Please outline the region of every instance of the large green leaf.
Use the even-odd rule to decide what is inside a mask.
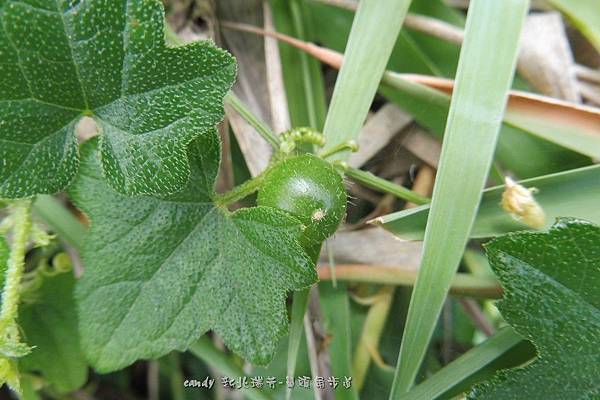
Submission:
[[[212,329],[218,333],[229,347],[254,363],[264,364],[269,362],[278,339],[286,331],[285,295],[287,291],[307,287],[317,280],[313,264],[298,243],[302,225],[286,213],[267,207],[246,208],[231,213],[213,203],[213,186],[219,164],[220,147],[217,133],[213,130],[210,135],[203,135],[190,145],[189,156],[192,169],[189,182],[183,191],[162,199],[147,197],[125,197],[110,189],[102,177],[97,140],[83,146],[81,172],[70,193],[77,205],[91,218],[92,225],[82,252],[86,269],[77,289],[83,348],[96,370],[107,371],[118,369],[140,358],[158,357],[172,350],[184,350],[207,330]]]
[[[600,198],[600,188],[597,184],[600,180],[600,166],[596,165],[520,181],[524,187],[536,187],[538,191],[535,196],[536,200],[543,208],[547,218],[546,227],[550,227],[557,217],[568,215],[600,223],[600,209],[598,205]],[[475,238],[485,238],[520,230],[526,230],[530,228],[512,217],[500,206],[504,186],[498,186],[484,190],[480,205],[470,237]],[[423,240],[430,205],[424,205],[419,207],[386,215],[374,221],[404,240]]]
[[[206,132],[223,118],[222,99],[234,80],[236,68],[234,59],[226,52],[215,47],[207,41],[174,48],[166,46],[164,40],[164,11],[157,0],[73,1],[43,0],[14,1],[0,0],[0,166],[0,197],[15,198],[60,191],[71,182],[78,168],[78,155],[74,127],[83,115],[93,116],[102,131],[102,165],[109,184],[119,192],[133,194],[174,193],[186,183],[189,173],[186,146],[192,139]]]
[[[499,278],[505,290],[504,298],[498,306],[504,318],[520,334],[535,344],[538,350],[538,358],[527,366],[502,372],[494,379],[476,387],[470,395],[471,399],[526,399],[530,400],[563,399],[600,399],[600,391],[600,304],[600,227],[580,220],[565,218],[560,220],[546,233],[522,233],[505,235],[485,246],[493,269]]]
[[[45,276],[42,286],[35,293],[35,302],[23,304],[19,314],[19,323],[23,330],[27,344],[33,347],[32,352],[19,361],[22,371],[40,372],[49,383],[59,392],[64,393],[76,390],[84,384],[87,378],[87,365],[80,344],[74,295],[75,279],[72,273],[65,273],[55,276]]]

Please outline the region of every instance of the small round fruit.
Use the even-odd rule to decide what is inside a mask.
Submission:
[[[301,243],[305,248],[319,245],[336,231],[345,214],[346,206],[346,193],[341,176],[329,163],[313,155],[306,154],[284,160],[274,166],[267,174],[259,191],[257,201],[258,205],[272,207],[287,211],[301,221],[305,227],[301,239]]]

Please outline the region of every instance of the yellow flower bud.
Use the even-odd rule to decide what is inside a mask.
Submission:
[[[539,229],[545,226],[546,218],[542,207],[538,204],[533,195],[538,190],[534,188],[526,188],[515,182],[510,177],[505,177],[505,190],[502,195],[502,206],[504,210],[511,214],[514,218],[535,229]]]

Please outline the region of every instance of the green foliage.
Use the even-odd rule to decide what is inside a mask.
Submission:
[[[75,279],[72,272],[51,276],[44,276],[41,288],[35,289],[33,301],[24,303],[20,309],[18,322],[23,330],[28,345],[33,347],[31,353],[18,361],[21,371],[39,372],[59,393],[66,393],[77,389],[83,385],[87,378],[87,366],[83,353],[80,348],[79,333],[77,327],[77,318],[74,297]]]
[[[524,367],[501,372],[495,379],[476,387],[470,395],[471,399],[600,399],[600,386],[598,382],[600,371],[600,291],[600,227],[581,220],[562,218],[546,233],[526,233],[510,234],[496,239],[487,245],[486,249],[493,269],[499,278],[505,290],[505,296],[498,306],[504,318],[520,334],[535,344],[539,353],[536,361]]]
[[[305,228],[301,237],[301,242],[305,248],[320,247],[321,243],[336,231],[345,214],[346,206],[346,193],[341,176],[329,163],[315,156],[307,154],[285,160],[274,166],[266,176],[259,192],[257,201],[259,205],[277,208],[289,212],[303,223]]]
[[[126,366],[137,359],[157,357],[173,350],[184,350],[210,328],[216,331],[230,348],[256,364],[265,364],[269,362],[278,339],[286,332],[287,320],[284,304],[286,292],[307,287],[317,280],[313,264],[297,242],[301,233],[300,222],[285,212],[266,207],[246,208],[232,213],[213,205],[213,186],[219,164],[220,147],[216,131],[211,131],[190,144],[189,155],[192,171],[188,184],[182,192],[161,199],[146,197],[125,197],[112,190],[102,177],[97,140],[83,146],[81,172],[70,193],[75,202],[91,218],[92,226],[83,250],[86,272],[77,289],[83,349],[97,371],[110,371]]]
[[[74,179],[78,166],[77,145],[73,129],[83,115],[93,116],[102,133],[101,151],[103,171],[111,187],[122,193],[137,194],[167,194],[179,190],[188,179],[189,169],[185,146],[196,137],[207,134],[223,117],[222,99],[231,86],[236,72],[235,60],[227,53],[207,41],[176,48],[167,47],[164,42],[164,13],[160,2],[138,0],[61,2],[44,0],[35,2],[0,1],[0,55],[2,59],[0,66],[0,158],[3,167],[0,171],[0,196],[18,198],[63,190]]]

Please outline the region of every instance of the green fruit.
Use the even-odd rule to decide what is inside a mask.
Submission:
[[[300,241],[304,248],[312,248],[319,245],[336,231],[345,214],[346,206],[346,193],[341,176],[329,163],[313,155],[307,154],[284,160],[274,166],[267,173],[259,192],[257,201],[259,206],[267,206],[285,210],[300,220],[305,227]]]

